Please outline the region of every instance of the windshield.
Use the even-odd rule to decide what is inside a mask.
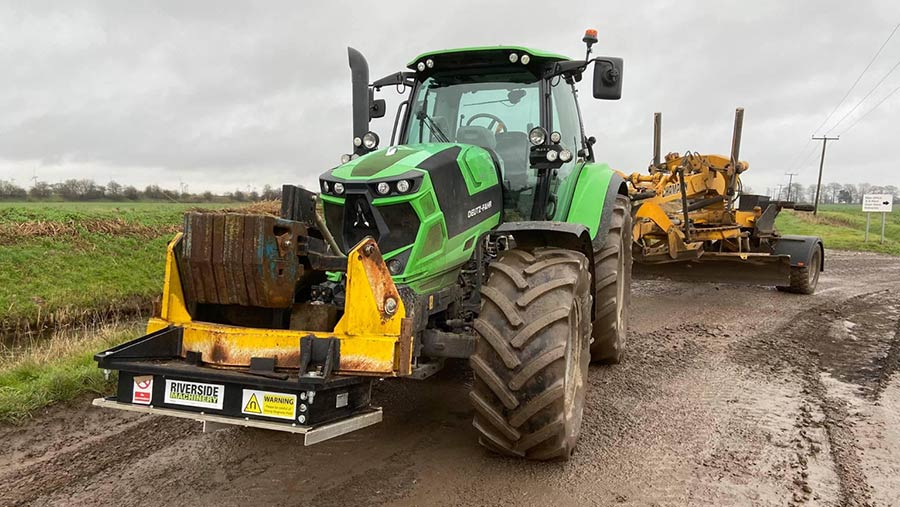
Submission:
[[[491,150],[498,157],[502,170],[506,197],[504,207],[525,219],[530,216],[536,176],[529,168],[528,159],[529,153],[528,132],[534,127],[540,125],[540,83],[521,83],[506,81],[443,83],[431,76],[421,84],[413,100],[405,131],[407,144],[443,142],[454,142],[475,145]]]

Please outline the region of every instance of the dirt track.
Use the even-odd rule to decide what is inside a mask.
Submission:
[[[565,463],[527,463],[490,456],[476,444],[466,392],[470,377],[465,368],[451,368],[430,381],[380,382],[375,395],[386,411],[383,424],[305,449],[291,435],[237,428],[204,434],[195,423],[88,408],[89,400],[52,409],[25,427],[0,429],[0,505],[382,505],[900,505],[900,375],[894,373],[900,365],[900,259],[829,251],[818,295],[807,297],[779,293],[769,289],[643,281],[635,282],[629,352],[623,365],[592,368],[581,444],[572,461]]]

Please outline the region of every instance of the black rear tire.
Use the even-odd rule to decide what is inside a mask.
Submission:
[[[790,286],[777,286],[776,288],[780,291],[808,295],[813,294],[816,289],[821,268],[822,252],[820,247],[816,246],[809,262],[802,267],[792,266],[790,274]]]
[[[474,325],[478,338],[475,354],[469,359],[474,373],[474,383],[470,396],[475,410],[474,425],[480,435],[479,442],[493,451],[506,455],[538,460],[567,459],[575,449],[581,426],[589,359],[591,293],[587,258],[580,252],[551,248],[539,248],[532,251],[508,250],[490,266],[490,277],[482,288],[482,309]]]
[[[609,228],[603,242],[595,242],[594,256],[595,290],[594,306],[595,314],[592,333],[591,361],[617,364],[623,359],[626,345],[628,318],[631,294],[632,262],[632,229],[631,200],[626,196],[618,195],[616,199]]]

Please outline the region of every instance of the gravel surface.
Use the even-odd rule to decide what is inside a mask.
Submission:
[[[830,252],[815,296],[786,295],[767,288],[646,281],[635,281],[629,349],[624,363],[610,367],[592,367],[581,440],[573,459],[565,463],[531,463],[497,457],[478,447],[466,393],[472,378],[464,365],[451,366],[430,380],[378,382],[375,394],[386,414],[382,424],[307,448],[289,434],[237,428],[203,434],[193,422],[90,408],[88,399],[50,409],[24,427],[0,427],[0,505],[364,505],[900,505],[900,347],[900,259],[869,254]]]

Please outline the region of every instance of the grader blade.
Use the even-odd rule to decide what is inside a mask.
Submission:
[[[725,254],[705,253],[700,258],[686,261],[649,263],[635,263],[633,269],[635,278],[644,279],[665,279],[677,281],[786,286],[790,285],[790,255],[749,254]]]

